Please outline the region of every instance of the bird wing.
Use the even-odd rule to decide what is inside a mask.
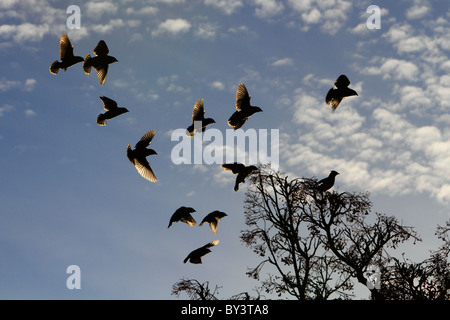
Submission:
[[[113,109],[117,109],[117,102],[109,98],[104,96],[100,96],[100,98],[103,102],[104,106],[104,110],[105,110],[109,111]]]
[[[232,171],[234,175],[235,174],[238,174],[240,172],[244,169],[245,169],[245,165],[244,165],[240,163],[234,163],[230,164],[222,164],[221,166],[226,170]]]
[[[73,57],[73,47],[66,33],[65,33],[61,36],[60,41],[60,59],[63,60],[64,60],[68,58]]]
[[[95,48],[94,47],[93,53],[98,56],[104,56],[108,54],[109,52],[109,50],[104,40],[100,40]]]
[[[204,107],[204,103],[203,99],[198,99],[193,108],[192,117],[192,122],[202,120],[204,119],[204,112],[205,114]]]
[[[236,93],[236,103],[235,105],[236,109],[240,111],[241,110],[246,108],[250,106],[250,97],[248,93],[247,89],[243,83],[241,83],[238,87]]]
[[[101,85],[104,85],[106,78],[108,70],[108,65],[106,64],[107,65],[95,66],[94,67],[95,71],[96,69],[97,76]]]
[[[196,221],[195,220],[192,216],[191,214],[186,212],[181,218],[180,221],[181,221],[191,226],[192,227],[196,225]]]
[[[135,147],[136,149],[145,148],[150,145],[152,140],[154,136],[156,131],[154,130],[150,130],[143,135],[139,142],[138,141]]]
[[[200,248],[206,248],[204,249],[212,247],[218,244],[219,242],[219,240],[215,240],[211,241],[211,242],[207,244]]]
[[[326,95],[325,100],[325,101],[328,106],[331,102],[333,98],[334,94],[334,90],[335,90],[334,88],[330,88]]]
[[[150,165],[146,159],[142,159],[135,159],[134,164],[137,170],[142,177],[150,181],[150,182],[154,182],[158,181]]]
[[[210,227],[211,230],[213,234],[216,234],[217,230],[217,226],[218,222],[217,220],[214,220],[209,223]]]
[[[345,75],[340,75],[337,79],[334,84],[336,88],[344,88],[349,86],[350,84],[350,82],[347,76]]]

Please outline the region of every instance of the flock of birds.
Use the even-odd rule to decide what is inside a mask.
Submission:
[[[83,62],[83,72],[90,75],[92,66],[95,70],[100,84],[104,86],[110,63],[119,62],[115,57],[108,55],[109,50],[104,40],[100,40],[93,50],[94,58],[89,54],[84,58],[74,55],[73,47],[66,33],[60,37],[60,61],[54,61],[49,68],[50,73],[57,75],[60,69],[64,70],[78,63]],[[156,182],[157,179],[147,159],[148,156],[157,154],[155,150],[148,148],[156,134],[155,130],[148,130],[133,148],[128,144],[126,150],[128,160],[133,164],[140,175],[151,182]],[[250,104],[251,96],[242,82],[238,87],[236,93],[235,111],[226,122],[235,130],[241,128],[254,113],[262,112],[261,108]],[[345,97],[358,95],[355,90],[349,88],[350,82],[347,76],[340,75],[329,90],[325,98],[326,104],[331,106],[333,113]],[[198,132],[204,132],[208,125],[215,123],[214,119],[205,117],[204,102],[202,98],[195,102],[192,113],[192,123],[186,130],[186,136],[192,137]],[[96,121],[99,126],[105,126],[107,121],[130,111],[123,107],[118,107],[117,102],[105,96],[100,96],[105,112],[98,115]],[[220,165],[224,169],[230,171],[236,176],[234,191],[239,191],[239,184],[244,183],[247,176],[258,169],[255,165],[246,166],[240,163],[229,163]],[[183,222],[192,227],[197,224],[191,214],[197,210],[182,206],[175,211],[171,217],[168,228],[175,222]],[[196,264],[202,263],[201,257],[212,251],[208,249],[218,244],[220,240],[214,240],[201,247],[190,252],[183,262],[190,262]],[[215,210],[207,215],[198,226],[208,223],[213,234],[217,234],[217,223],[228,214]],[[335,184],[335,178],[339,173],[333,170],[328,177],[318,181],[316,189],[322,192],[329,190]]]

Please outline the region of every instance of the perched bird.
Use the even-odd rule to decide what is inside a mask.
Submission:
[[[147,149],[151,142],[155,134],[155,130],[151,130],[145,133],[145,134],[135,146],[135,147],[132,151],[130,144],[128,144],[127,149],[127,156],[129,160],[135,167],[141,176],[146,179],[152,182],[156,182],[157,180],[151,167],[146,158],[146,157],[151,155],[158,154],[152,149]]]
[[[90,74],[91,67],[93,67],[96,71],[100,84],[104,85],[106,78],[109,64],[119,61],[116,58],[108,55],[109,50],[104,40],[100,40],[96,47],[94,48],[93,53],[97,56],[91,57],[89,53],[84,60],[83,69],[86,74]]]
[[[209,223],[211,230],[214,234],[216,234],[218,221],[227,216],[227,214],[223,212],[217,210],[208,214],[202,221],[199,225],[200,226],[202,226],[204,222]]]
[[[346,75],[340,75],[335,82],[333,87],[329,90],[326,96],[325,101],[327,105],[331,105],[333,113],[344,98],[350,96],[358,95],[356,91],[352,89],[348,88],[350,81]]]
[[[49,69],[51,74],[58,74],[59,69],[64,69],[65,71],[70,67],[84,60],[81,56],[74,56],[73,50],[73,46],[72,46],[68,37],[65,32],[60,39],[60,56],[61,62],[57,61],[57,60],[52,63]]]
[[[103,102],[104,106],[104,110],[108,111],[107,112],[99,114],[97,117],[96,122],[99,126],[105,126],[108,120],[118,116],[124,113],[129,112],[126,108],[120,107],[118,107],[116,101],[113,100],[104,96],[100,96],[100,98]]]
[[[171,217],[168,227],[169,229],[172,224],[172,223],[180,221],[185,223],[191,226],[191,227],[196,225],[196,221],[195,220],[192,216],[191,214],[192,212],[196,212],[196,210],[190,207],[188,207],[182,206],[175,211]]]
[[[333,171],[330,172],[329,176],[319,181],[318,182],[318,186],[317,184],[316,190],[323,192],[324,192],[332,188],[335,182],[335,178],[339,173],[333,170]]]
[[[247,89],[242,82],[237,88],[236,97],[236,102],[235,106],[237,111],[232,114],[228,121],[228,125],[232,127],[236,130],[242,127],[249,117],[258,112],[262,112],[262,109],[256,106],[251,106],[250,101],[251,97],[248,92]]]
[[[258,169],[257,167],[253,165],[249,166],[246,166],[240,163],[233,163],[231,164],[222,164],[221,166],[225,169],[233,172],[233,174],[237,174],[234,190],[234,191],[238,191],[239,189],[239,184],[245,182],[245,178],[254,171]]]
[[[204,100],[202,99],[198,99],[193,108],[192,117],[192,125],[191,125],[187,128],[186,135],[190,137],[194,136],[195,132],[204,132],[209,124],[216,123],[214,122],[216,121],[211,118],[205,118],[204,115],[205,114],[204,107]]]
[[[201,257],[207,254],[212,251],[209,248],[214,246],[218,244],[220,240],[215,240],[193,251],[185,258],[183,262],[185,263],[189,260],[191,263],[196,264],[202,264]]]

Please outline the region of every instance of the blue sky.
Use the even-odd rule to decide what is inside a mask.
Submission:
[[[403,0],[399,1],[291,0],[235,0],[73,1],[9,0],[0,2],[0,171],[1,181],[0,204],[0,299],[171,299],[171,285],[183,277],[220,285],[222,297],[253,289],[258,283],[246,277],[247,266],[255,266],[259,259],[239,241],[240,230],[244,229],[243,206],[245,186],[237,193],[233,191],[234,176],[215,165],[174,165],[170,154],[177,142],[171,141],[171,131],[190,125],[192,109],[197,99],[204,98],[206,115],[217,120],[211,127],[225,132],[229,116],[233,113],[236,87],[244,81],[255,105],[264,109],[245,124],[243,129],[279,129],[280,169],[291,177],[325,177],[331,169],[340,172],[334,188],[341,191],[370,191],[375,211],[397,216],[405,225],[414,226],[424,241],[414,245],[407,243],[396,252],[419,262],[440,245],[434,234],[437,224],[443,225],[449,217],[450,189],[450,10],[447,1]],[[110,66],[105,85],[101,87],[95,74],[85,75],[80,64],[53,76],[47,68],[59,57],[59,37],[67,31],[76,55],[86,57],[102,38],[118,61]],[[158,154],[149,159],[158,181],[153,184],[141,178],[126,157],[126,144],[133,145],[150,129],[157,130],[151,146]],[[217,209],[227,213],[214,236],[207,226],[192,228],[180,223],[166,229],[171,215],[180,205],[195,207],[194,217],[199,223],[206,214]],[[325,94],[339,75],[346,73],[359,96],[345,99],[334,113],[324,102]],[[102,110],[101,95],[111,98],[130,111],[100,127],[94,122]],[[215,239],[221,240],[200,266],[181,263],[190,251]],[[81,290],[66,289],[66,268],[74,264],[81,268]],[[381,29],[368,30],[366,7],[375,4],[381,8]],[[78,5],[81,10],[81,29],[69,30],[66,25],[68,5]],[[362,298],[368,298],[368,290],[358,287]]]

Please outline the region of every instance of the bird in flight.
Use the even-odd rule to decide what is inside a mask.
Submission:
[[[141,176],[146,179],[152,182],[156,182],[157,180],[153,171],[146,157],[151,155],[158,154],[152,149],[147,148],[150,144],[155,134],[155,130],[151,130],[146,132],[139,142],[137,142],[134,149],[131,149],[130,143],[127,148],[127,156],[129,160],[135,167]]]
[[[205,216],[201,223],[198,225],[202,227],[203,223],[209,223],[211,230],[214,233],[212,234],[216,234],[218,221],[227,216],[227,214],[223,212],[216,210],[206,215],[208,216]]]
[[[190,207],[188,207],[182,206],[175,211],[171,217],[168,227],[169,229],[172,224],[172,223],[180,221],[185,223],[191,226],[191,227],[196,225],[196,221],[195,220],[192,216],[191,214],[192,212],[196,212],[196,210]]]
[[[350,82],[346,75],[340,75],[334,83],[334,87],[330,88],[326,96],[325,101],[327,105],[331,105],[333,113],[345,97],[358,95],[355,90],[349,88]]]
[[[237,87],[236,97],[236,101],[235,106],[236,110],[231,116],[227,122],[229,126],[233,127],[234,130],[241,128],[248,119],[251,116],[258,112],[262,112],[262,109],[256,106],[251,106],[250,103],[251,96],[249,94],[243,82]]]
[[[204,132],[209,124],[216,123],[214,122],[216,121],[211,118],[205,118],[204,115],[205,114],[204,107],[204,100],[202,99],[198,99],[200,100],[197,100],[193,108],[192,115],[192,125],[191,125],[187,128],[186,135],[190,137],[194,136],[195,132]]]
[[[97,116],[96,123],[100,126],[105,126],[107,122],[107,121],[124,113],[129,112],[126,108],[122,107],[118,107],[116,101],[104,96],[100,96],[100,98],[103,102],[105,113],[101,113]]]
[[[212,251],[209,248],[214,246],[218,244],[220,240],[214,240],[207,244],[189,253],[189,254],[184,260],[184,265],[188,261],[194,264],[201,264],[202,262],[201,257],[207,254]]]
[[[67,34],[65,32],[60,39],[60,56],[61,62],[57,61],[57,60],[52,63],[49,69],[51,74],[58,74],[59,69],[68,70],[66,69],[84,60],[81,56],[74,56],[73,50],[73,46],[72,46]]]
[[[245,182],[245,178],[254,171],[258,169],[257,167],[253,165],[249,166],[245,166],[244,164],[238,163],[232,163],[230,164],[224,164],[220,165],[226,170],[232,171],[234,173],[232,174],[237,174],[234,188],[234,192],[239,190],[239,184]]]
[[[93,66],[95,68],[100,84],[104,85],[106,78],[109,64],[119,61],[116,58],[108,55],[109,50],[104,40],[100,40],[97,45],[92,52],[95,54],[95,57],[91,57],[89,53],[85,58],[83,64],[83,69],[86,74],[90,74],[90,71]]]
[[[329,176],[319,181],[318,182],[318,186],[317,184],[316,190],[323,192],[324,192],[332,188],[335,182],[335,178],[339,173],[333,170],[329,173]]]

